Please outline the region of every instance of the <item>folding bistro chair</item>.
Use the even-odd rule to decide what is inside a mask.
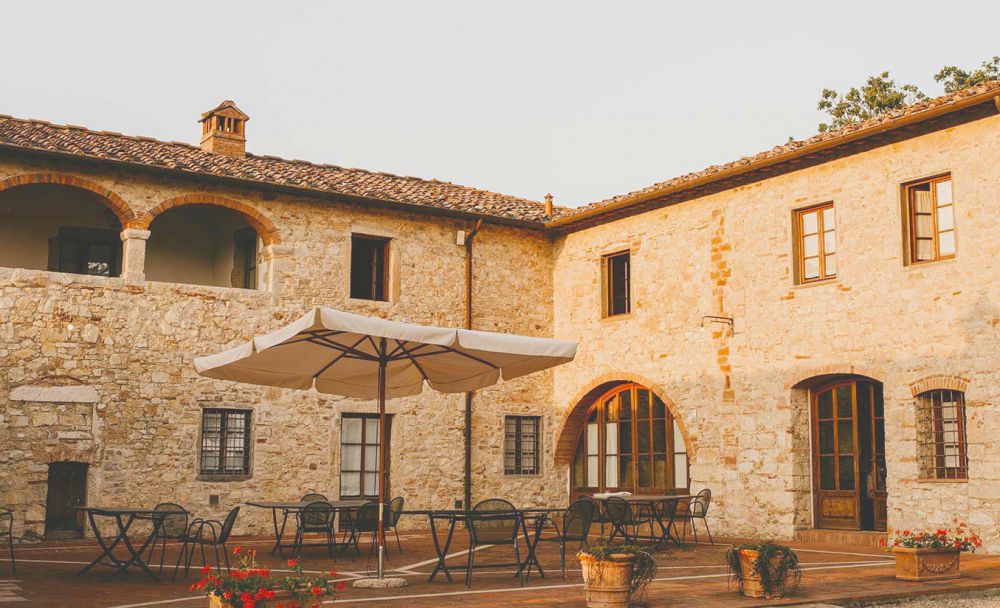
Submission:
[[[374,554],[377,543],[379,504],[376,502],[367,502],[357,509],[356,513],[348,523],[348,538],[345,544],[344,551],[350,546],[355,547],[356,555],[360,557],[359,543],[362,535],[371,533],[372,541],[369,556]]]
[[[706,488],[698,493],[688,504],[685,510],[679,510],[676,516],[676,520],[683,522],[684,528],[684,541],[686,537],[687,524],[689,523],[694,535],[695,542],[698,543],[698,537],[697,528],[695,524],[695,520],[701,520],[705,528],[709,538],[710,544],[714,544],[706,516],[712,500],[712,493],[710,489]]]
[[[188,522],[189,512],[180,505],[175,503],[160,503],[153,508],[154,513],[168,513],[164,517],[154,517],[154,526],[158,522],[159,527],[149,549],[149,557],[146,562],[151,562],[155,551],[156,544],[161,542],[161,553],[159,567],[159,572],[162,573],[165,556],[165,549],[169,540],[181,541],[182,547],[186,544],[189,530]],[[175,564],[175,571],[179,564]]]
[[[385,532],[391,529],[394,533],[396,538],[398,550],[402,555],[402,550],[398,530],[398,523],[403,511],[404,501],[404,497],[396,497],[389,502],[385,516],[386,520],[384,526]]]
[[[319,533],[326,535],[328,551],[332,559],[333,555],[333,548],[335,544],[333,526],[336,512],[331,504],[323,500],[318,500],[307,505],[296,514],[297,522],[295,537],[293,543],[293,554],[300,558],[304,544],[303,539],[305,533]]]
[[[558,519],[552,518],[556,535],[548,537],[544,536],[545,529],[543,529],[538,538],[538,542],[554,542],[559,543],[562,574],[564,581],[566,577],[566,553],[567,545],[572,542],[578,543],[578,548],[581,549],[586,546],[590,528],[594,520],[596,505],[591,499],[582,498],[572,503],[568,509]]]
[[[506,545],[512,546],[516,562],[517,572],[521,587],[525,585],[524,575],[518,547],[518,536],[521,525],[521,513],[508,501],[501,499],[490,499],[479,502],[474,508],[468,519],[468,526],[470,537],[470,546],[466,574],[466,587],[471,586],[476,551],[478,547],[485,545],[501,546]]]
[[[634,543],[638,535],[638,530],[641,525],[648,524],[650,528],[650,536],[653,537],[652,520],[652,513],[640,511],[637,512],[629,502],[619,497],[611,497],[605,500],[605,514],[613,527],[608,540],[612,542],[617,534],[621,534],[628,544]],[[629,527],[633,529],[629,534]]]
[[[227,543],[231,534],[234,524],[240,510],[239,505],[230,510],[224,521],[201,519],[194,519],[190,525],[185,545],[188,549],[184,572],[187,578],[196,546],[201,548],[202,564],[206,566],[205,547],[213,547],[215,551],[217,572],[221,570],[221,564],[219,554],[219,547],[222,547],[227,573],[230,572]],[[207,536],[206,529],[211,533],[211,537]]]

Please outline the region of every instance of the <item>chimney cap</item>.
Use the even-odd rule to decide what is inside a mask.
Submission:
[[[232,118],[237,118],[244,121],[249,121],[249,116],[238,108],[232,100],[225,100],[214,108],[203,113],[199,122],[203,122],[214,115],[220,115]]]
[[[545,212],[547,217],[552,217],[554,213],[553,196],[550,192],[545,195]]]

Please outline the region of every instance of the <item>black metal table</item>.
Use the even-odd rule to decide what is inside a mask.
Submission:
[[[278,552],[280,556],[284,557],[283,549],[288,546],[281,543],[289,515],[301,511],[307,506],[316,502],[328,502],[334,510],[340,512],[346,510],[356,509],[370,501],[359,499],[348,499],[346,500],[322,501],[309,501],[305,502],[297,501],[284,502],[278,501],[261,501],[247,502],[247,506],[270,509],[272,513],[272,519],[275,536],[275,544],[271,550],[271,554]],[[278,511],[283,512],[280,525],[278,521]]]
[[[610,498],[620,498],[631,504],[647,506],[661,530],[661,534],[648,537],[636,537],[641,540],[647,540],[657,546],[670,542],[678,546],[682,544],[680,540],[670,532],[672,528],[676,531],[675,522],[677,510],[676,506],[670,510],[670,516],[665,524],[659,507],[662,503],[669,502],[689,501],[696,497],[692,495],[673,495],[635,494],[633,495],[592,497],[595,501],[603,502]]]
[[[544,579],[544,573],[535,553],[538,542],[538,528],[542,527],[549,513],[561,512],[566,509],[518,509],[514,511],[429,510],[413,510],[403,511],[407,515],[420,515],[428,517],[437,562],[428,578],[428,582],[433,582],[439,572],[443,572],[449,582],[453,582],[449,569],[466,570],[468,566],[458,565],[448,566],[446,562],[457,524],[461,521],[468,525],[469,519],[478,515],[501,515],[514,513],[518,520],[518,524],[525,540],[527,552],[523,561],[519,564],[515,577],[524,569],[528,575],[533,565]],[[446,521],[448,526],[444,542],[441,542],[437,530],[437,521]],[[534,539],[528,534],[526,521],[533,520],[536,531]]]
[[[127,573],[129,567],[137,566],[156,582],[160,580],[149,567],[142,555],[152,542],[156,539],[162,525],[163,519],[170,513],[142,508],[112,507],[71,507],[75,510],[86,513],[93,533],[102,551],[95,559],[77,573],[82,575],[97,565],[105,565],[115,569],[111,576],[113,578],[122,573]],[[152,522],[152,530],[137,550],[129,538],[128,534],[136,520],[148,520]],[[96,520],[100,517],[113,519],[118,532],[109,544]],[[120,544],[124,546],[128,554],[124,560],[119,558],[113,553]]]

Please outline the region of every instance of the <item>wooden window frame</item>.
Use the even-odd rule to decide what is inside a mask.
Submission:
[[[389,293],[390,243],[392,239],[387,237],[354,233],[351,236],[351,245],[349,279],[349,295],[351,299],[374,301],[389,301]],[[368,261],[370,265],[369,275],[371,297],[355,291],[355,247],[359,241],[368,242],[372,247],[372,251],[381,250],[382,260],[381,269],[378,268],[377,259]]]
[[[49,238],[49,250],[48,271],[113,278],[121,276],[121,263],[123,255],[123,244],[118,231],[111,229],[106,229],[71,227],[60,227],[56,237]],[[89,256],[85,254],[93,247],[105,247],[109,248],[108,274],[92,273],[87,269]],[[76,253],[72,260],[73,268],[66,268],[64,262],[67,261],[64,255],[64,249],[68,244],[76,248]]]
[[[827,255],[839,256],[839,246],[829,255],[826,250],[825,237],[825,232],[833,232],[835,241],[837,240],[836,211],[833,200],[808,207],[793,210],[793,225],[794,239],[793,243],[795,266],[795,284],[805,284],[831,280],[837,278],[838,272],[827,273]],[[805,278],[805,257],[804,240],[806,236],[803,225],[804,217],[811,213],[816,213],[817,221],[817,254],[819,265],[819,276],[812,278]],[[828,229],[825,225],[823,212],[828,209],[833,210],[834,216],[834,225],[832,229]],[[836,265],[839,271],[839,258]]]
[[[541,471],[540,463],[541,449],[541,417],[537,416],[509,415],[504,417],[504,475],[539,475]],[[526,423],[530,423],[534,437],[534,444],[531,450],[531,456],[534,463],[533,467],[525,467],[522,461],[525,452],[523,445],[526,436],[525,427]],[[513,467],[507,467],[507,458],[511,454],[514,459]],[[514,424],[513,432],[510,427],[510,423]]]
[[[904,242],[905,246],[904,257],[907,265],[918,265],[956,258],[958,245],[957,238],[957,214],[955,213],[956,201],[954,190],[954,183],[951,173],[944,173],[936,176],[907,182],[901,186],[901,194],[903,206],[903,214]],[[932,234],[934,257],[926,260],[917,260],[917,237],[915,228],[916,210],[914,203],[914,193],[917,187],[928,185],[931,197]],[[951,182],[951,201],[947,206],[952,207],[952,227],[944,232],[952,232],[954,242],[954,251],[949,254],[941,255],[940,250],[940,235],[938,215],[939,209],[937,202],[937,184],[946,181]]]
[[[920,451],[924,459],[921,465],[922,478],[936,480],[968,480],[968,470],[967,409],[964,392],[950,389],[933,389],[917,395],[919,411],[928,432],[921,434],[920,439],[926,448]],[[946,392],[956,402],[955,429],[956,441],[947,441],[945,437],[943,407],[942,403]],[[958,466],[947,467],[947,448],[953,445],[957,448]]]
[[[251,474],[251,456],[252,410],[236,408],[203,408],[201,414],[201,427],[199,445],[199,478],[243,478]],[[243,425],[243,461],[240,470],[227,469],[226,462],[229,455],[228,444],[230,433],[230,418],[238,414],[245,417]],[[207,468],[205,464],[205,456],[210,446],[206,445],[206,441],[211,436],[206,433],[205,420],[205,414],[220,414],[220,424],[218,434],[218,448],[211,451],[217,451],[218,459],[218,465],[214,468]]]
[[[601,259],[602,287],[602,318],[622,317],[628,315],[632,312],[631,298],[632,278],[631,250],[625,250],[603,255]],[[625,272],[625,282],[624,311],[615,312],[615,291],[614,287],[615,277],[613,270],[613,260],[622,257],[626,257]]]
[[[388,472],[391,468],[391,445],[392,415],[386,415],[386,452],[387,456],[386,467],[387,471],[380,473],[378,464],[379,452],[379,442],[371,443],[367,437],[368,420],[376,420],[376,430],[379,417],[377,414],[357,413],[343,413],[341,423],[339,473],[340,482],[339,497],[344,498],[378,499],[378,487],[374,494],[365,494],[365,476],[373,473],[366,468],[366,447],[375,447],[375,456],[374,473],[381,483],[385,483],[387,496],[389,491],[389,477]],[[344,442],[343,421],[348,419],[356,419],[361,420],[361,442]],[[361,454],[359,463],[360,469],[344,469],[343,451],[345,446],[360,446]],[[345,473],[360,474],[358,495],[344,494],[342,478]]]
[[[256,290],[258,286],[258,243],[259,237],[256,231],[251,227],[246,227],[235,232],[233,237],[234,249],[234,260],[232,282],[232,286],[238,288]]]

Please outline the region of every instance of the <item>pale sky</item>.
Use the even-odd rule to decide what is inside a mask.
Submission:
[[[971,69],[999,52],[1000,2],[760,2],[492,2],[181,2],[21,2],[3,4],[0,113],[198,144],[200,113],[229,98],[250,115],[247,148],[252,152],[450,181],[540,200],[551,191],[559,204],[576,206],[674,177],[814,134],[823,116],[815,107],[822,87],[845,89],[884,69],[934,95],[941,91],[931,76],[948,63]]]

